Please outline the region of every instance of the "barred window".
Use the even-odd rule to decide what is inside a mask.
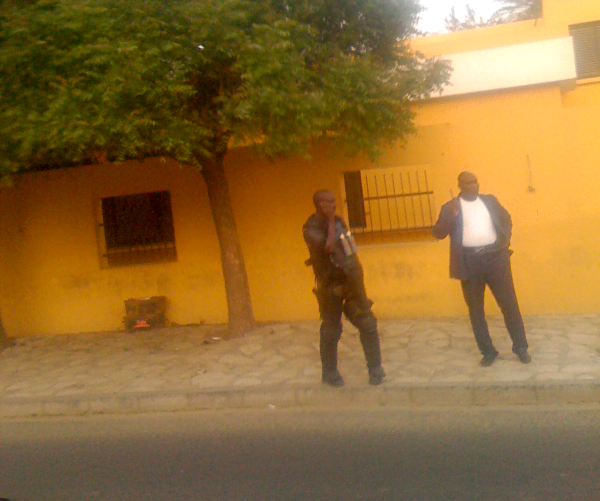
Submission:
[[[600,21],[596,21],[572,25],[568,28],[573,39],[575,55],[577,78],[582,79],[600,77]]]
[[[378,234],[404,234],[418,232],[430,229],[434,223],[433,192],[430,188],[427,170],[424,166],[416,168],[398,167],[394,168],[382,168],[345,172],[344,179],[345,206],[349,225],[355,235],[374,236]]]
[[[168,191],[105,198],[101,200],[102,222],[105,248],[102,256],[109,267],[172,261],[177,260],[170,195]]]

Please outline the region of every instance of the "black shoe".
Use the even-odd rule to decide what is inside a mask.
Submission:
[[[341,375],[338,370],[333,370],[335,371],[323,372],[322,377],[322,383],[326,384],[333,387],[340,387],[344,385],[344,381]]]
[[[521,351],[516,353],[521,363],[525,364],[529,364],[531,361],[531,357],[527,351]]]
[[[497,358],[498,356],[498,352],[493,352],[495,353],[491,353],[485,354],[479,363],[480,366],[484,367],[488,367],[492,365]]]
[[[369,384],[374,385],[378,385],[382,383],[384,378],[386,375],[382,367],[380,366],[375,368],[369,369]]]

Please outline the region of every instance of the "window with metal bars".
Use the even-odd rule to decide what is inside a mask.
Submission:
[[[344,181],[345,203],[349,225],[355,235],[368,235],[416,232],[430,229],[434,224],[433,192],[430,186],[426,167],[409,168],[399,167],[397,168],[383,168],[344,172]]]
[[[106,264],[110,267],[173,261],[177,260],[170,195],[168,191],[104,198],[101,202],[102,216],[101,226],[104,234],[105,249],[102,257],[106,260]]]
[[[572,25],[568,28],[573,39],[577,76],[578,79],[582,79],[600,77],[600,21],[589,22]]]

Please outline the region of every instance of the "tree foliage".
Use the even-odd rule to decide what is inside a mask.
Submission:
[[[493,15],[491,19],[484,19],[480,16],[478,17],[472,7],[467,3],[465,17],[462,21],[457,17],[454,6],[451,9],[448,15],[444,20],[444,23],[446,31],[452,32],[465,30],[488,26],[499,23]]]
[[[495,0],[501,7],[493,14],[503,22],[512,22],[542,18],[542,0]]]
[[[246,0],[42,0],[30,2],[4,2],[0,38],[0,66],[3,76],[0,83],[2,148],[1,161],[8,170],[28,165],[60,165],[93,161],[99,152],[111,160],[164,154],[185,163],[201,165],[204,157],[213,157],[215,143],[259,141],[258,148],[270,155],[306,152],[310,140],[329,135],[354,150],[377,154],[381,145],[402,137],[411,127],[408,99],[427,95],[444,81],[447,69],[439,62],[420,58],[406,45],[420,8],[415,0],[276,0],[261,2]]]
[[[477,16],[473,8],[467,3],[465,17],[462,21],[456,16],[455,9],[453,6],[448,15],[444,20],[446,31],[453,32],[495,25],[532,19],[536,19],[542,17],[542,0],[494,0],[500,7],[487,19]]]

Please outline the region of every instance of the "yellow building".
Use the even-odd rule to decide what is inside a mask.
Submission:
[[[451,60],[454,70],[451,83],[441,95],[415,105],[418,134],[391,151],[375,166],[363,159],[346,159],[323,147],[316,150],[311,160],[291,159],[270,163],[241,148],[226,158],[232,201],[248,272],[255,315],[260,322],[314,319],[319,315],[312,292],[313,271],[302,264],[308,255],[301,234],[301,226],[313,210],[311,196],[317,188],[332,188],[338,195],[340,210],[355,228],[369,292],[379,317],[449,316],[466,314],[459,283],[448,278],[448,243],[434,241],[429,230],[441,207],[456,191],[456,174],[465,169],[478,174],[482,193],[494,193],[513,216],[513,274],[523,314],[600,312],[600,297],[595,293],[600,279],[600,196],[600,2],[589,0],[545,0],[542,19],[423,38],[412,42],[419,51]],[[143,163],[108,164],[21,175],[15,187],[0,191],[0,309],[7,332],[15,336],[121,329],[126,298],[166,295],[169,320],[178,324],[227,322],[226,304],[218,243],[203,181],[198,171],[156,158]],[[154,243],[143,248],[132,247],[130,236],[143,227]],[[142,213],[146,224],[137,224]]]

